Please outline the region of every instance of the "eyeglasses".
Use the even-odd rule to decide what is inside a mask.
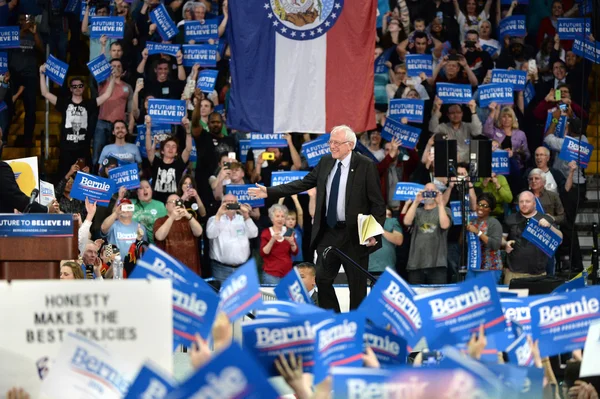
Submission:
[[[71,85],[71,88],[77,89],[78,87],[79,89],[84,87],[84,84],[73,84],[75,85]]]
[[[482,208],[487,209],[491,207],[488,204],[484,203],[478,203],[477,206]]]
[[[351,142],[349,141],[345,141],[341,142],[339,141],[331,140],[329,141],[328,142],[329,146],[333,147],[337,147],[343,144]]]

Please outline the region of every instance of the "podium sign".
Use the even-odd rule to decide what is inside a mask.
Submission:
[[[69,237],[73,235],[73,216],[70,214],[41,214],[0,214],[0,237],[59,237]]]

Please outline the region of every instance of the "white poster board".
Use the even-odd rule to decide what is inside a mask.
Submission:
[[[55,186],[50,183],[39,179],[40,187],[40,193],[37,200],[40,204],[44,206],[48,206],[52,201],[56,197],[54,187]]]
[[[14,281],[7,285],[0,285],[0,349],[17,352],[35,362],[47,359],[51,362],[56,358],[63,341],[69,332],[84,336],[112,353],[117,353],[140,366],[147,360],[151,360],[168,372],[173,371],[172,348],[172,289],[170,279],[153,280],[91,281],[87,280],[65,281],[54,280],[26,281]]]
[[[600,320],[598,320],[590,324],[585,344],[579,377],[591,377],[600,375]]]
[[[21,190],[25,195],[30,196],[33,189],[35,188],[39,190],[39,182],[38,157],[29,157],[23,158],[4,161],[11,166],[15,175],[15,179]]]

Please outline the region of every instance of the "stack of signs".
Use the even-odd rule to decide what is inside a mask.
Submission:
[[[539,349],[542,357],[552,356],[583,348],[585,343],[589,325],[595,320],[600,319],[600,287],[594,286],[559,295],[544,296],[530,303],[531,313],[531,333],[534,340],[539,339]]]
[[[363,301],[358,310],[365,313],[370,321],[380,328],[388,329],[396,335],[403,337],[411,348],[415,346],[421,337],[421,329],[423,325],[422,319],[418,309],[413,299],[416,294],[408,284],[390,268],[387,268],[377,281],[370,293]]]
[[[325,134],[316,139],[309,142],[303,144],[301,151],[308,163],[308,167],[315,167],[318,163],[321,158],[325,155],[330,154],[330,148],[328,143],[330,136],[329,134]]]
[[[571,137],[565,136],[561,150],[559,154],[559,158],[564,160],[568,162],[572,161],[576,161],[578,165],[584,168],[587,168],[591,158],[594,149],[593,145],[583,141],[583,135],[581,140]]]
[[[456,285],[452,287],[440,289],[432,292],[416,296],[415,301],[423,321],[423,334],[427,339],[430,349],[438,348],[442,346],[468,342],[472,333],[476,332],[482,323],[486,332],[490,334],[505,330],[505,318],[502,310],[494,276],[489,273],[484,273],[475,278]]]
[[[151,245],[141,259],[137,261],[136,266],[129,277],[131,279],[148,279],[163,278],[172,280],[173,294],[173,349],[182,344],[188,346],[194,341],[196,333],[206,339],[210,334],[212,325],[215,318],[219,299],[213,289],[196,274],[176,259],[153,245]]]
[[[232,323],[233,322],[243,317],[246,313],[256,309],[261,309],[263,306],[262,297],[257,270],[257,266],[255,261],[252,257],[247,263],[237,268],[236,272],[229,277],[222,285],[220,293],[219,312],[224,312]]]
[[[115,184],[113,180],[85,173],[80,171],[76,174],[71,193],[71,197],[83,201],[87,198],[91,202],[95,202],[100,206],[108,207],[108,206],[113,194],[117,191]]]
[[[256,360],[245,351],[241,349],[237,343],[233,344],[215,356],[205,365],[199,369],[177,387],[168,398],[234,398],[257,399],[278,399],[279,395],[267,380],[267,376]]]
[[[257,186],[249,184],[251,185],[227,185],[225,188],[225,194],[232,194],[236,197],[238,202],[242,204],[247,204],[253,208],[263,207],[265,203],[263,198],[252,198],[247,190],[250,188],[254,188]]]
[[[280,280],[279,284],[275,287],[274,291],[277,298],[284,301],[288,301],[296,303],[309,304],[313,303],[300,276],[298,269],[295,266],[284,278]]]
[[[424,113],[424,100],[414,99],[391,99],[389,105],[389,117],[397,121],[401,121],[402,118],[407,118],[407,122],[423,123]]]
[[[461,84],[441,83],[436,84],[437,95],[443,102],[445,104],[466,104],[470,102],[472,98],[472,90],[470,85]]]
[[[419,137],[421,133],[421,129],[408,125],[404,125],[391,118],[387,118],[380,136],[384,139],[391,142],[394,137],[401,142],[401,146],[408,149],[414,149],[419,140]]]

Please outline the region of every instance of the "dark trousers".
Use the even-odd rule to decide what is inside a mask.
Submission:
[[[33,139],[36,122],[36,96],[38,92],[39,78],[31,77],[25,77],[21,76],[16,80],[16,84],[14,87],[24,86],[24,90],[21,96],[25,113],[24,118],[24,130],[23,137],[26,142],[31,142]]]
[[[348,281],[348,285],[350,293],[350,310],[356,309],[367,294],[367,279],[365,275],[354,266],[342,259],[335,253],[330,252],[325,260],[323,257],[323,251],[329,246],[333,246],[339,249],[366,270],[368,270],[368,254],[364,253],[364,249],[351,242],[347,228],[332,228],[326,227],[325,232],[317,248],[318,257],[316,267],[316,281],[318,289],[318,294],[319,306],[326,309],[332,309],[336,312],[340,312],[340,306],[333,285],[334,280],[338,274],[340,265],[343,265]]]
[[[433,268],[428,268],[408,271],[408,282],[413,285],[420,284],[446,284],[447,272],[446,267],[431,267]]]

